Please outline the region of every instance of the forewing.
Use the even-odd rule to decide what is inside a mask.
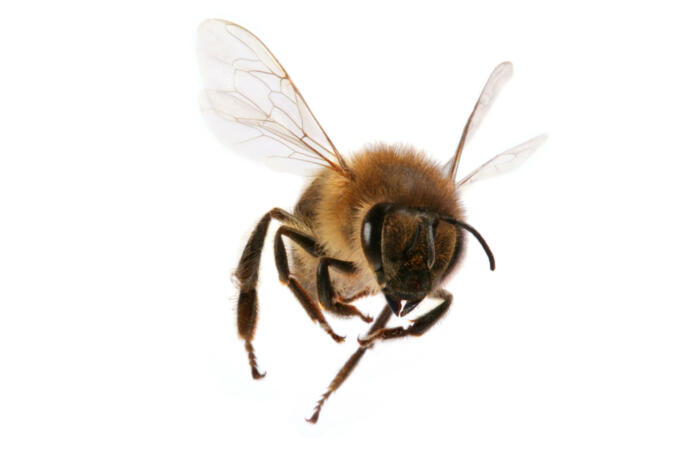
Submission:
[[[197,46],[199,63],[204,85],[200,100],[202,112],[211,129],[222,142],[244,155],[258,161],[263,161],[277,169],[297,172],[322,166],[331,168],[347,175],[346,164],[314,116],[300,93],[284,69],[263,43],[249,31],[233,23],[217,19],[205,20],[199,27]]]
[[[494,69],[486,83],[474,108],[465,126],[456,151],[454,155],[445,166],[445,172],[447,172],[450,179],[454,181],[463,149],[475,133],[504,85],[509,81],[513,73],[513,67],[511,62],[503,62]]]
[[[457,183],[457,187],[461,187],[477,181],[509,172],[517,168],[537,150],[544,142],[548,138],[547,135],[540,135],[501,153],[497,155],[479,167]]]

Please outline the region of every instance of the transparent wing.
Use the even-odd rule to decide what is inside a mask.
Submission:
[[[295,172],[325,166],[348,175],[345,162],[314,116],[300,93],[284,69],[263,43],[249,31],[233,23],[217,19],[205,20],[199,27],[197,44],[198,56],[204,87],[200,99],[202,112],[211,129],[221,141],[247,157],[265,162],[275,169]]]
[[[480,180],[509,172],[517,168],[527,159],[545,142],[548,137],[547,135],[540,135],[501,153],[491,159],[473,171],[456,184],[458,188]]]
[[[485,85],[475,106],[465,126],[456,151],[454,155],[445,166],[445,171],[453,182],[454,181],[463,149],[468,141],[472,138],[504,85],[509,81],[513,73],[513,67],[511,62],[503,62],[494,69]]]

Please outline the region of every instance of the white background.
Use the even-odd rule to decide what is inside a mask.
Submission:
[[[1,83],[0,190],[0,462],[265,462],[271,460],[314,462],[694,462],[696,458],[696,307],[694,295],[694,110],[696,106],[693,16],[682,3],[662,1],[649,8],[641,2],[504,2],[403,4],[371,1],[343,3],[223,1],[180,5],[173,2],[31,2],[3,6],[0,16]],[[366,327],[361,322],[331,321],[349,341],[338,346],[310,322],[288,290],[279,285],[268,246],[263,260],[257,350],[266,379],[252,382],[236,326],[229,275],[255,222],[274,205],[291,210],[306,180],[269,171],[222,148],[204,126],[197,107],[199,81],[194,46],[196,24],[210,16],[238,22],[259,35],[285,66],[336,145],[348,155],[370,141],[409,142],[443,161],[453,153],[462,127],[488,74],[499,61],[512,60],[517,71],[464,156],[462,173],[497,152],[544,131],[551,138],[519,172],[475,186],[463,197],[471,223],[483,233],[499,259],[496,273],[487,272],[485,256],[475,245],[448,286],[455,296],[451,313],[424,338],[384,343],[368,353],[342,389],[329,400],[316,427],[303,421]],[[375,315],[382,303],[376,297],[360,305]]]

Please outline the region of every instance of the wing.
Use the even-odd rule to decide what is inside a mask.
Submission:
[[[449,161],[444,168],[450,179],[454,182],[460,159],[463,150],[466,144],[473,136],[498,95],[503,86],[507,83],[512,76],[513,70],[512,63],[508,62],[503,62],[494,69],[485,85],[475,106],[465,126],[455,154]]]
[[[296,171],[303,168],[329,167],[345,175],[350,175],[345,162],[310,110],[302,96],[284,69],[263,43],[249,31],[233,23],[217,19],[205,20],[199,27],[197,44],[198,56],[204,87],[201,97],[201,110],[211,129],[221,141],[247,157],[265,162],[275,169]]]
[[[520,165],[546,141],[548,135],[540,135],[501,153],[497,155],[473,171],[457,183],[457,187],[468,185],[476,181],[503,174],[515,169]]]

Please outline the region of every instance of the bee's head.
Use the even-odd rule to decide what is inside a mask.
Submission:
[[[489,256],[492,270],[494,267],[493,256],[482,237],[471,227],[453,218],[440,216],[436,213],[422,209],[403,207],[390,203],[379,203],[370,209],[363,220],[361,238],[363,251],[368,262],[375,273],[378,282],[392,311],[399,316],[403,316],[414,309],[442,280],[453,267],[461,255],[464,243],[461,228],[466,229],[473,233],[479,240]]]

